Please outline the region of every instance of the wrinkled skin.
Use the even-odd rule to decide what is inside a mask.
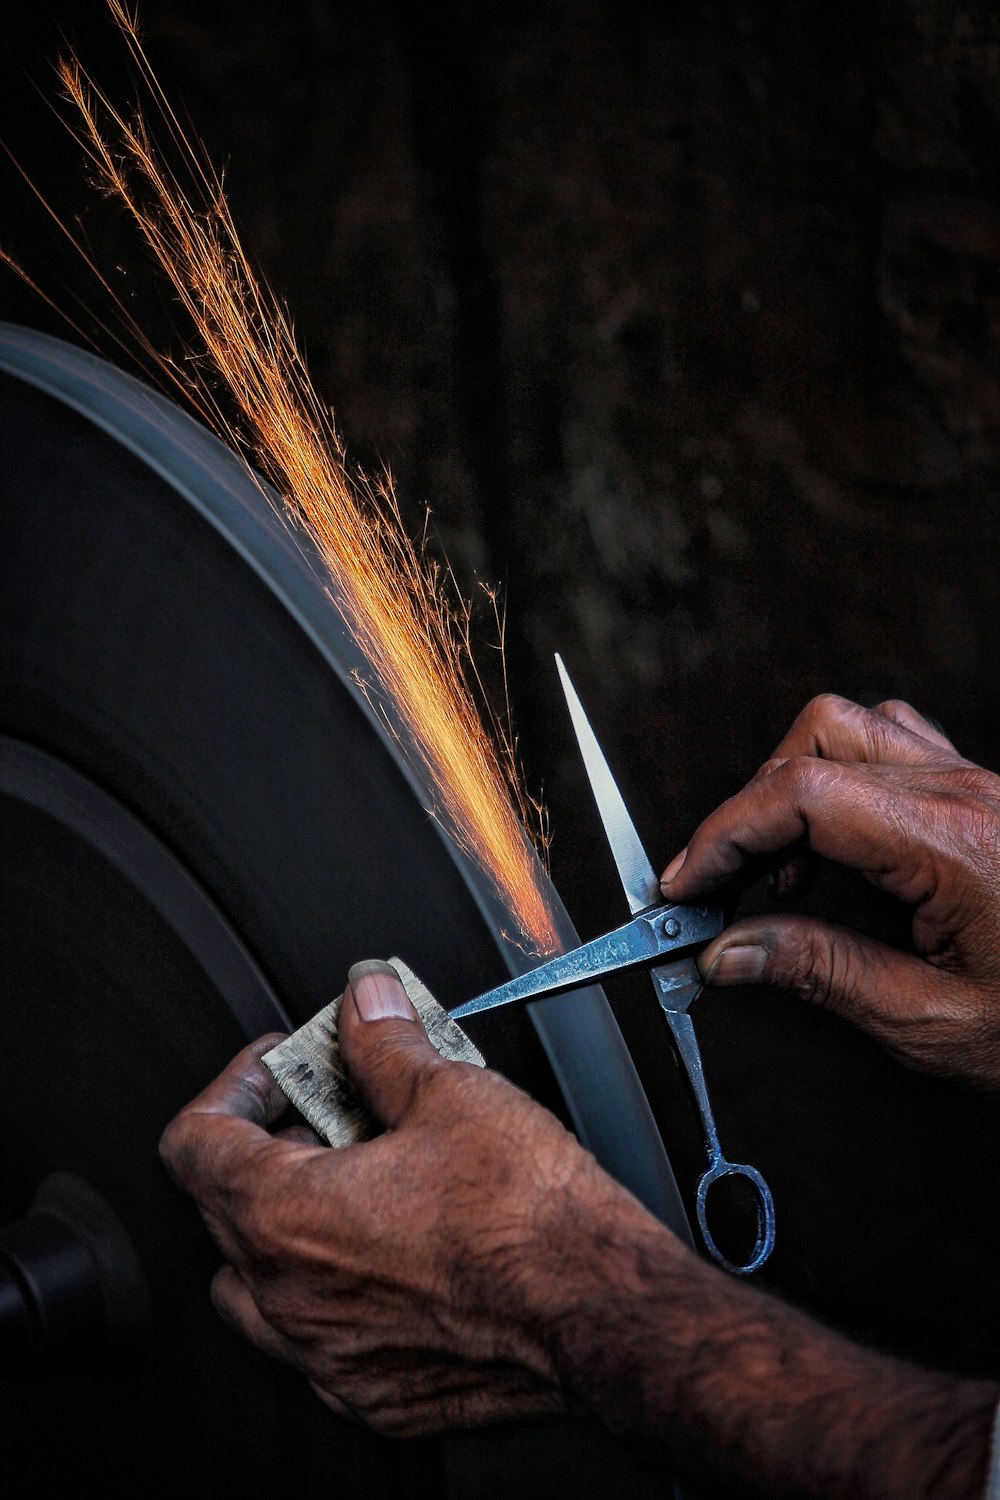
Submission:
[[[908,705],[894,700],[870,711],[828,694],[810,703],[751,783],[706,819],[664,874],[663,891],[671,900],[686,901],[719,889],[759,859],[778,859],[780,871],[794,871],[796,851],[804,849],[862,872],[874,885],[912,908],[912,954],[814,918],[786,913],[741,919],[704,950],[698,962],[709,985],[765,983],[832,1010],[866,1030],[908,1066],[1000,1093],[1000,778],[963,759],[942,733]]]
[[[195,1199],[225,1259],[211,1292],[222,1316],[261,1349],[299,1368],[332,1410],[394,1436],[423,1436],[458,1428],[583,1411],[699,1488],[775,1500],[980,1500],[998,1386],[919,1369],[862,1348],[693,1255],[604,1172],[551,1115],[497,1075],[439,1057],[391,970],[371,963],[353,971],[341,1015],[341,1053],[355,1086],[387,1130],[375,1141],[332,1151],[300,1128],[284,1129],[285,1101],[259,1058],[278,1038],[256,1042],[167,1127],[160,1149],[169,1172]],[[775,863],[786,887],[804,849],[857,869],[912,908],[915,953],[900,953],[845,930],[792,914],[742,920],[719,937],[700,959],[709,983],[769,982],[853,1019],[909,1064],[1000,1092],[1000,922],[1000,781],[962,759],[941,733],[903,703],[868,711],[828,697],[810,705],[756,778],[703,824],[663,877],[669,899],[686,900],[720,888],[759,858]]]
[[[288,1105],[259,1057],[279,1038],[267,1037],[250,1046],[169,1126],[161,1153],[174,1178],[197,1198],[208,1227],[229,1262],[217,1275],[211,1293],[221,1315],[259,1347],[299,1368],[334,1411],[358,1417],[384,1433],[417,1436],[457,1426],[566,1412],[571,1405],[556,1372],[547,1332],[549,1314],[558,1315],[574,1225],[648,1220],[641,1207],[607,1177],[554,1117],[496,1074],[439,1057],[397,980],[400,1016],[361,1021],[349,986],[339,1022],[342,1054],[361,1093],[388,1131],[374,1141],[333,1151],[303,1129],[272,1134]]]

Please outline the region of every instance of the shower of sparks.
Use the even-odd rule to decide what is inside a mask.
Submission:
[[[532,825],[544,845],[543,811],[521,788],[508,716],[485,727],[469,682],[479,683],[470,651],[468,610],[452,603],[451,579],[405,533],[390,481],[350,472],[332,413],[317,397],[286,309],[254,273],[241,245],[220,178],[183,129],[146,58],[136,19],[120,0],[107,0],[145,91],[183,167],[167,166],[141,109],[123,115],[72,56],[59,63],[59,76],[75,112],[74,134],[90,161],[99,185],[125,207],[195,330],[193,344],[181,361],[154,348],[83,244],[65,224],[60,224],[116,306],[127,340],[278,492],[289,514],[310,535],[329,574],[331,595],[370,666],[372,676],[359,684],[387,727],[402,721],[400,740],[427,792],[428,810],[484,871],[519,930],[513,937],[538,954],[557,947],[553,918],[525,828]],[[214,395],[208,372],[220,378],[239,415],[233,424]],[[121,328],[108,330],[124,346]]]

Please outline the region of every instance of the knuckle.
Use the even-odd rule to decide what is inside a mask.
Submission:
[[[798,755],[789,758],[776,768],[773,776],[783,784],[783,789],[787,795],[797,799],[813,790],[821,779],[827,774],[824,768],[824,763],[812,756]]]
[[[199,1154],[197,1133],[187,1115],[182,1114],[170,1122],[162,1133],[158,1147],[161,1160],[175,1178],[184,1183],[189,1182],[195,1172]]]
[[[920,718],[911,707],[900,700],[886,700],[872,709],[837,694],[826,693],[815,698],[808,707],[810,732],[822,756],[832,760],[846,758],[853,761],[891,759],[899,728],[907,728]]]
[[[374,1076],[389,1075],[403,1071],[413,1076],[414,1081],[425,1073],[433,1071],[438,1063],[444,1061],[429,1042],[423,1030],[408,1024],[397,1029],[386,1028],[366,1042],[364,1058],[365,1072]]]
[[[974,805],[979,805],[996,814],[1000,789],[1000,779],[995,774],[975,765],[968,764],[958,767],[952,774],[951,779],[957,790],[958,799]]]
[[[951,756],[957,755],[954,745],[941,723],[933,716],[918,709],[909,701],[897,698],[891,698],[879,703],[872,712],[915,735],[936,745],[940,753]]]
[[[802,727],[813,729],[822,729],[845,718],[852,717],[865,712],[856,703],[835,693],[825,692],[813,697],[799,715],[799,722]]]
[[[963,767],[949,778],[948,795],[940,799],[939,804],[944,814],[949,842],[969,851],[974,861],[995,868],[1000,860],[1000,781],[990,773],[975,767]]]
[[[754,780],[763,780],[771,776],[785,764],[786,757],[775,756],[770,758],[761,765],[756,773]]]
[[[166,1165],[172,1165],[180,1150],[181,1144],[181,1129],[179,1120],[174,1119],[166,1126],[161,1135],[158,1146],[159,1156]]]
[[[411,1117],[429,1114],[442,1119],[449,1117],[459,1106],[455,1103],[456,1073],[461,1073],[465,1065],[443,1057],[432,1047],[414,1040],[414,1054],[406,1058],[401,1114]],[[394,1059],[387,1056],[382,1060],[387,1071],[399,1069],[401,1060],[397,1051]]]
[[[834,990],[832,969],[827,945],[821,942],[816,933],[808,932],[801,936],[792,953],[788,967],[788,978],[792,988],[803,998],[823,1009],[828,1007]]]
[[[857,703],[838,694],[830,692],[825,692],[815,696],[809,705],[815,717],[820,719],[824,719],[856,714],[863,711]]]
[[[995,847],[1000,829],[1000,819],[997,808],[974,790],[970,789],[961,796],[957,805],[957,810],[963,823],[979,847]]]
[[[301,1204],[295,1215],[283,1210],[280,1200],[263,1205],[258,1199],[244,1206],[236,1227],[247,1267],[252,1271],[255,1295],[267,1299],[273,1297],[277,1277],[286,1273],[293,1261],[293,1249],[297,1235],[302,1233],[302,1215]],[[262,1305],[261,1310],[268,1314]]]
[[[961,825],[958,836],[961,844],[965,846],[963,852],[978,876],[994,887],[1000,880],[1000,819],[994,809],[985,806],[979,801],[963,807],[961,814]]]
[[[822,929],[807,928],[799,931],[787,961],[786,980],[792,990],[816,1008],[842,1012],[865,987],[863,958],[851,942],[839,941],[833,934]]]
[[[503,1111],[507,1095],[521,1097],[512,1087],[489,1070],[471,1063],[440,1058],[440,1065],[429,1068],[416,1079],[413,1100],[414,1107],[423,1113],[432,1114],[444,1125],[452,1121],[470,1122],[481,1118],[493,1119]]]
[[[898,698],[891,698],[882,701],[872,709],[872,714],[877,714],[897,722],[902,722],[905,726],[912,719],[922,717],[914,707],[906,701]]]

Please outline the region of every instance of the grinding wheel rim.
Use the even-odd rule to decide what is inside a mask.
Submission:
[[[267,503],[268,487],[213,435],[166,398],[95,355],[51,337],[13,325],[0,325],[0,368],[71,406],[158,472],[201,513],[268,584],[324,656],[423,805],[429,805],[426,790],[358,682],[364,659],[330,600],[329,584],[306,538],[278,520],[279,502]],[[528,1007],[579,1136],[611,1173],[631,1188],[652,1210],[690,1241],[690,1232],[667,1155],[627,1049],[602,991],[596,987]],[[525,952],[507,935],[513,924],[480,870],[435,823],[436,830],[489,927],[510,974],[529,968]],[[568,947],[579,941],[570,919],[540,864],[537,878],[548,890],[561,942]]]
[[[481,875],[423,811],[422,788],[354,679],[359,660],[307,542],[280,520],[257,479],[233,453],[173,403],[96,356],[30,330],[0,325],[0,433],[6,441],[2,660],[0,733],[21,742],[20,755],[47,759],[65,783],[82,777],[118,816],[134,820],[202,891],[241,942],[265,989],[297,1025],[319,1008],[356,958],[398,952],[447,1004],[526,966],[526,955],[502,936],[512,923]],[[630,1057],[602,992],[595,990],[533,1006],[530,1020],[500,1017],[490,1023],[490,1041],[510,1026],[507,1051],[535,1032],[576,1133],[607,1169],[685,1236],[688,1231],[668,1159]],[[261,1432],[284,1430],[291,1410],[300,1424],[301,1387],[290,1371],[262,1372],[218,1340],[206,1319],[210,1267],[201,1223],[167,1227],[166,1236],[185,1234],[185,1275],[196,1276],[205,1316],[188,1312],[186,1293],[174,1310],[217,1375],[203,1396],[232,1381],[229,1404],[258,1399]],[[94,1181],[131,1230],[127,1171],[146,1174],[134,1193],[149,1242],[177,1209],[166,1202],[150,1119],[143,1117],[145,1166],[126,1154],[116,1182]],[[222,1004],[226,1026],[188,1014],[184,1044],[190,1098],[258,1027],[262,1010],[233,1028],[234,1006]],[[421,870],[417,884],[389,889],[363,863],[352,868],[348,891],[336,882],[349,826],[383,852],[399,847],[402,866]],[[442,1460],[449,1494],[476,1493],[497,1456],[453,1439]],[[357,1439],[368,1465],[382,1465],[381,1490],[409,1463]],[[577,1434],[560,1464],[579,1463],[581,1495],[599,1472]],[[88,1178],[86,1151],[81,1160],[42,1160],[39,1171],[65,1166]],[[551,891],[563,943],[576,942],[572,924]],[[409,948],[396,943],[396,912],[410,922]],[[91,871],[101,837],[73,856]],[[120,1010],[138,1050],[143,1021]],[[212,1030],[196,1080],[202,1023]],[[21,847],[29,851],[36,824],[20,826]],[[66,1116],[71,1128],[91,1128],[85,1112]],[[47,819],[63,843],[71,822]],[[85,969],[86,930],[73,934]],[[321,1423],[304,1421],[319,1452]],[[180,659],[189,675],[176,682],[170,668]],[[21,909],[31,919],[30,891],[20,891]],[[60,943],[54,916],[43,938]],[[20,819],[26,798],[6,799]],[[159,1128],[170,1116],[156,1095]],[[461,939],[443,948],[450,923]],[[146,1009],[161,1004],[153,986]]]

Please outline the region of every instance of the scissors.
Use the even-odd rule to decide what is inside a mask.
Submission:
[[[603,824],[633,916],[628,923],[516,977],[449,1012],[457,1021],[507,1004],[555,995],[634,969],[647,968],[693,1099],[700,1122],[709,1165],[696,1186],[696,1213],[705,1248],[716,1261],[735,1275],[750,1275],[770,1257],[775,1241],[775,1219],[772,1195],[762,1175],[752,1166],[730,1162],[723,1154],[706,1083],[700,1050],[689,1011],[703,987],[694,955],[723,929],[724,921],[720,907],[665,904],[654,871],[560,656],[555,657],[576,736]],[[757,1218],[756,1242],[748,1260],[740,1265],[727,1258],[717,1246],[707,1223],[707,1199],[712,1186],[727,1176],[745,1178],[753,1191]]]

